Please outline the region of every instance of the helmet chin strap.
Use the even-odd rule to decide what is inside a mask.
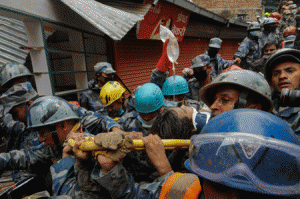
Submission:
[[[60,143],[59,140],[58,136],[57,131],[52,131],[54,132],[51,132],[52,137],[55,145],[57,149],[57,151],[62,152],[63,148]]]
[[[238,100],[235,102],[234,109],[237,109],[246,108],[247,103],[247,99],[246,101],[248,94],[248,93],[244,91],[239,95],[239,96]]]
[[[26,118],[30,118],[28,119],[28,123],[29,127],[32,126],[32,121],[31,120],[30,113],[27,107],[27,103],[25,101],[25,108]]]

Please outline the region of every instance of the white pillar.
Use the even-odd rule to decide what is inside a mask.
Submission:
[[[31,59],[33,67],[34,78],[35,78],[37,88],[37,92],[41,95],[53,95],[52,90],[47,61],[46,56],[45,49],[40,49],[42,50],[30,50]],[[33,20],[33,19],[29,21],[24,21],[25,28],[27,33],[28,41],[28,46],[31,47],[44,47],[44,43],[43,39],[41,22],[38,20]]]
[[[69,37],[69,44],[71,48],[71,50],[80,52],[84,52],[83,34],[81,32],[75,31],[71,31],[68,33]],[[72,56],[74,67],[74,71],[86,71],[86,66],[85,55],[80,53],[73,53]],[[88,83],[87,73],[75,73],[76,89],[87,89],[88,87],[87,81]],[[79,94],[78,92],[78,96],[79,98]]]

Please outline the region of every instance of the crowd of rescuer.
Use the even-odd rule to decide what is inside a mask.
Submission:
[[[209,85],[203,88],[204,92],[201,94],[204,102],[211,106],[212,112],[212,116],[215,117],[220,114],[235,109],[248,108],[269,111],[272,106],[270,88],[265,79],[260,75],[254,72],[246,70],[239,70],[237,71],[230,71],[223,73],[219,76]],[[169,139],[175,138],[180,139],[189,139],[191,136],[199,133],[203,127],[197,128],[197,116],[199,113],[195,116],[192,108],[184,106],[170,109],[158,115],[151,128],[151,134],[142,138],[145,143],[157,144],[160,142],[160,138]],[[167,173],[174,171],[184,171],[183,166],[184,161],[188,159],[188,156],[186,152],[176,151],[177,155],[170,159],[170,155],[175,151],[168,153],[164,153],[154,158],[151,154],[161,151],[163,147],[157,147],[154,153],[154,147],[146,150],[149,158],[154,166],[158,171],[158,175],[156,179],[166,179],[171,176]],[[127,155],[122,162],[125,168],[121,171],[115,171],[114,174],[108,175],[117,180],[112,180],[113,183],[101,183],[101,178],[105,174],[100,174],[97,178],[98,168],[93,168],[97,170],[89,173],[93,173],[91,179],[98,181],[100,179],[99,184],[109,190],[114,190],[111,194],[114,199],[115,194],[121,193],[109,186],[112,184],[120,179],[123,182],[131,178],[125,177],[122,175],[124,169],[126,168],[127,175],[133,176],[136,182],[142,181],[129,169],[126,161]],[[139,91],[145,92],[144,88],[148,89],[149,83],[147,83],[138,90],[136,100],[136,105],[139,106]],[[160,189],[163,184],[162,183],[158,186],[151,186],[147,187],[141,186],[140,189]],[[142,162],[135,162],[133,159],[130,163],[136,165],[138,172],[138,164],[142,165]],[[111,135],[107,134],[106,136],[110,136],[115,138],[123,136],[119,135]],[[125,192],[129,195],[135,195],[137,192]],[[114,159],[110,154],[102,154],[109,158]],[[103,164],[102,160],[106,162],[100,155],[99,163]],[[141,194],[144,196],[139,198],[147,197],[146,192]],[[137,188],[130,186],[129,190]],[[157,194],[159,190],[155,190],[153,193]],[[104,169],[104,173],[109,171]],[[88,179],[83,179],[83,181],[90,180]],[[132,155],[131,151],[128,156]],[[126,183],[121,189],[127,185]],[[196,180],[193,177],[193,182]],[[119,138],[115,140],[120,140]]]
[[[248,26],[248,38],[254,41],[253,45],[245,38],[233,60],[223,60],[219,52],[222,42],[221,38],[212,38],[205,53],[195,57],[190,68],[183,70],[184,78],[178,75],[168,77],[171,66],[167,53],[168,40],[164,43],[162,55],[153,72],[149,82],[137,88],[130,96],[128,100],[125,99],[125,88],[115,80],[116,72],[108,62],[99,62],[93,67],[97,77],[88,83],[89,90],[81,94],[79,100],[80,105],[91,111],[72,106],[68,102],[56,97],[40,97],[29,83],[32,75],[25,66],[15,63],[1,65],[0,128],[11,135],[5,135],[9,152],[0,154],[1,167],[0,171],[38,168],[41,163],[46,164],[45,171],[50,168],[52,188],[46,187],[52,197],[62,195],[78,198],[177,198],[251,198],[261,196],[268,198],[298,198],[300,188],[299,184],[300,176],[297,171],[299,148],[299,118],[300,109],[294,104],[282,104],[282,94],[288,95],[286,89],[299,90],[300,80],[300,51],[289,48],[279,49],[279,33],[276,20],[272,16],[261,20],[262,28],[255,21]],[[210,138],[219,139],[224,132],[231,132],[234,140],[239,138],[238,133],[255,134],[263,139],[273,139],[277,144],[268,147],[264,144],[247,146],[240,143],[211,142]],[[179,150],[165,151],[160,139],[191,139],[190,151]],[[90,135],[100,133],[95,138],[95,143],[107,149],[93,154],[81,151],[78,146]],[[147,151],[132,151],[132,139],[143,139]],[[77,145],[73,148],[62,144],[70,138],[77,140]],[[234,63],[250,70],[231,70],[226,72]],[[50,118],[58,113],[60,120]],[[94,168],[94,162],[90,161],[92,156],[97,160]],[[205,148],[205,142],[207,138],[209,148]],[[223,178],[214,178],[216,173]],[[28,132],[39,132],[34,136]],[[221,160],[216,154],[223,154]],[[46,109],[36,109],[42,105]],[[63,112],[68,116],[62,119]],[[75,123],[81,119],[81,125]],[[35,142],[38,136],[41,142]],[[111,130],[117,132],[103,133]],[[223,161],[231,161],[230,165]],[[233,171],[239,172],[237,177]],[[72,175],[65,174],[74,171]],[[218,149],[213,147],[219,144]]]
[[[0,85],[3,92],[0,98],[0,123],[2,146],[3,152],[14,150],[23,149],[27,149],[31,147],[39,145],[39,141],[38,136],[36,132],[31,132],[26,129],[27,125],[27,119],[25,106],[31,104],[33,100],[40,96],[38,94],[32,86],[31,81],[33,76],[30,72],[24,65],[18,63],[10,62],[1,66],[0,71]],[[31,172],[23,170],[24,171],[14,171],[11,173],[13,179],[15,183],[19,182],[30,176],[33,176]],[[36,190],[45,189],[45,183],[41,182],[35,186]],[[36,172],[39,174],[37,176],[40,180],[44,179],[43,175],[48,172]]]
[[[81,192],[79,189],[74,172],[76,161],[70,146],[63,144],[70,138],[75,139],[79,136],[91,136],[87,129],[96,134],[100,132],[118,131],[122,131],[120,126],[110,118],[96,113],[90,112],[76,108],[76,110],[65,100],[58,97],[50,96],[45,96],[34,100],[28,108],[29,117],[27,117],[27,128],[28,128],[39,133],[40,145],[32,147],[31,149],[13,150],[7,153],[0,153],[1,168],[0,169],[1,173],[6,170],[32,169],[33,171],[38,170],[46,170],[50,168],[51,180],[46,183],[50,184],[51,190],[48,190],[51,196],[58,196],[64,194],[74,197],[80,196]]]
[[[292,129],[281,119],[269,113],[253,109],[238,109],[223,113],[210,120],[208,124],[203,128],[201,133],[193,136],[191,140],[190,157],[185,164],[188,170],[195,174],[174,173],[170,164],[165,154],[165,150],[159,136],[155,135],[150,135],[143,138],[148,156],[160,174],[160,177],[151,183],[147,182],[143,182],[137,183],[121,164],[120,162],[115,162],[105,155],[98,155],[97,159],[101,166],[93,169],[91,178],[104,187],[110,192],[112,198],[167,198],[172,196],[175,198],[204,198],[208,199],[221,198],[253,198],[261,196],[265,198],[296,198],[299,193],[299,183],[300,178],[297,166],[299,163],[299,147],[300,143]],[[246,147],[255,147],[252,145],[244,145],[239,142],[237,138],[245,139],[252,138],[252,143],[259,142],[263,144],[256,145],[257,152]],[[226,133],[233,140],[227,144],[221,141],[225,140]],[[271,140],[277,143],[271,146],[270,143],[261,140]],[[286,147],[290,149],[285,150],[281,147]],[[266,123],[273,127],[269,128]],[[214,176],[222,176],[219,178]]]
[[[250,183],[244,178],[236,182],[228,180],[220,181],[220,184],[211,179],[209,175],[199,171],[190,163],[200,164],[197,160],[200,156],[196,158],[190,157],[189,161],[185,166],[191,171],[199,175],[200,181],[194,176],[190,174],[177,174],[172,171],[173,167],[167,158],[159,136],[155,135],[151,135],[142,138],[145,143],[147,154],[161,177],[152,183],[134,183],[133,179],[130,175],[118,162],[114,162],[106,155],[99,155],[97,158],[103,169],[97,168],[92,173],[91,178],[98,182],[108,190],[113,198],[145,198],[149,197],[158,198],[162,196],[166,196],[171,193],[173,184],[185,183],[181,190],[193,190],[195,193],[183,192],[183,195],[187,194],[204,198],[215,198],[218,196],[222,198],[242,198],[249,196],[253,197],[262,195],[268,198],[273,198],[282,194],[278,192],[267,191],[256,187],[257,186],[255,181],[248,180]],[[255,72],[244,70],[239,71],[230,71],[222,74],[210,85],[203,89],[203,100],[210,105],[214,118],[206,126],[202,131],[206,133],[242,132],[247,133],[257,134],[290,142],[298,146],[299,142],[295,135],[285,122],[270,114],[264,112],[241,108],[249,108],[270,111],[272,104],[270,97],[270,87],[264,78]],[[186,126],[192,125],[192,112],[187,110],[183,107],[170,109],[163,115],[175,114],[180,120],[187,117]],[[175,134],[174,131],[169,134],[164,131],[169,129],[159,127],[153,132],[160,132],[160,136],[164,138],[169,138]],[[154,125],[168,125],[175,127],[177,123],[171,122],[167,123],[162,119],[154,121]],[[268,166],[270,159],[266,157],[272,154],[267,154],[262,162],[256,158],[256,164]],[[189,129],[177,127],[177,135],[187,133]],[[213,108],[217,103],[223,104],[224,109]],[[271,130],[265,126],[266,122],[275,127]],[[237,150],[240,155],[236,155],[235,159],[241,158],[242,149]],[[286,183],[290,182],[282,173],[278,174],[284,178]],[[280,164],[276,163],[276,169],[280,169]],[[231,112],[234,108],[238,108],[237,112]],[[273,157],[272,161],[277,163],[277,159]],[[285,161],[285,157],[281,157],[280,161]],[[258,129],[265,130],[259,133]],[[284,139],[288,136],[293,139]],[[259,167],[262,173],[264,168]],[[290,173],[297,172],[293,169]],[[166,120],[172,120],[169,116]],[[284,135],[280,132],[284,129]],[[178,185],[174,189],[178,191]],[[202,140],[200,134],[198,139]],[[224,112],[229,113],[223,116]],[[199,148],[195,148],[196,153]],[[238,101],[244,101],[244,104]],[[168,127],[171,130],[175,128]],[[261,180],[267,177],[263,176]],[[249,117],[254,115],[257,117]],[[246,187],[244,183],[248,183]],[[282,195],[286,195],[283,191]],[[245,118],[247,122],[245,125]],[[166,191],[163,189],[170,189]]]

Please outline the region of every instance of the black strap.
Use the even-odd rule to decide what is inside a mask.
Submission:
[[[117,74],[114,74],[120,81],[123,85],[128,91],[131,95],[132,93],[130,90],[121,79]]]
[[[248,94],[247,92],[242,92],[239,97],[239,99],[235,102],[234,109],[237,109],[246,108],[247,103],[247,99],[246,101]]]
[[[58,136],[57,131],[53,131],[52,133],[51,131],[52,137],[57,148],[57,151],[62,151],[63,149],[63,148],[59,142],[59,140]]]

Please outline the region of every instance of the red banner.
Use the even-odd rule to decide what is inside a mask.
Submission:
[[[138,28],[137,39],[160,39],[159,33],[160,25],[164,25],[172,31],[178,41],[182,41],[190,16],[190,12],[169,3],[164,2],[160,0],[155,7],[152,7],[144,17],[144,19],[139,23]],[[149,4],[153,1],[150,0],[146,0],[145,3]]]

